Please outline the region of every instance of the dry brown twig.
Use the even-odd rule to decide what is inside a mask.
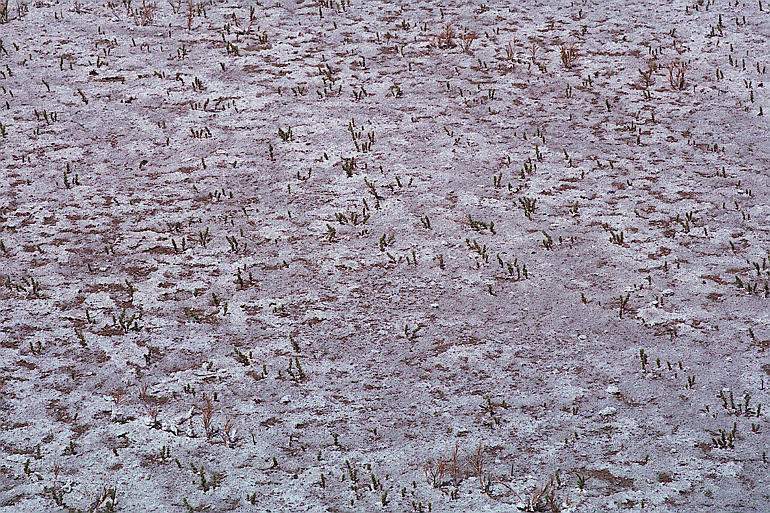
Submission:
[[[446,461],[441,457],[435,460],[433,459],[428,460],[423,466],[423,469],[428,483],[435,488],[440,487],[444,481],[444,478],[446,474],[447,466]]]
[[[461,472],[461,466],[459,456],[459,444],[456,443],[454,449],[447,455],[434,459],[429,459],[423,467],[427,479],[430,484],[437,488],[441,487],[447,484],[446,477],[451,478],[451,483],[457,486],[462,479]]]
[[[58,481],[58,477],[62,469],[61,461],[57,459],[57,460],[54,461],[52,471],[54,478],[53,483],[54,487],[56,486]]]
[[[202,404],[200,408],[202,416],[202,422],[207,438],[211,438],[213,434],[213,415],[215,411],[213,400],[208,394],[204,392],[202,398]]]
[[[147,402],[152,398],[149,394],[149,390],[150,386],[149,383],[143,383],[139,385],[139,397],[143,402]]]
[[[533,512],[548,511],[547,507],[554,513],[558,513],[561,509],[556,499],[555,494],[554,478],[552,475],[543,487],[535,487],[531,492],[521,499],[525,506],[524,511]]]
[[[447,24],[444,29],[444,31],[438,34],[433,37],[433,44],[437,47],[442,49],[451,48],[456,46],[454,39],[456,36],[455,32],[453,28],[450,24]]]
[[[485,469],[484,454],[485,448],[483,443],[479,443],[475,450],[467,456],[467,463],[473,475],[477,477],[482,487],[484,486],[485,474]]]
[[[524,495],[523,497],[514,491],[511,484],[501,479],[499,483],[506,487],[509,491],[517,495],[521,503],[518,508],[528,512],[543,512],[558,513],[562,512],[564,508],[582,503],[582,501],[574,503],[568,498],[564,499],[562,503],[557,497],[557,490],[562,486],[557,471],[549,477],[548,481],[542,486],[537,486],[530,492]]]
[[[657,69],[657,65],[654,60],[650,60],[647,64],[647,70],[638,69],[639,73],[642,77],[644,88],[647,89],[655,82],[654,73]]]
[[[531,62],[536,64],[536,55],[538,47],[537,46],[535,42],[533,40],[530,45]]]
[[[122,388],[117,388],[113,390],[112,390],[110,394],[113,400],[115,407],[118,407],[126,393],[126,390]]]
[[[142,5],[133,11],[134,20],[136,25],[146,26],[153,24],[158,7],[155,2],[147,2],[146,0],[142,0]]]
[[[147,414],[151,421],[150,426],[156,428],[160,428],[161,424],[159,420],[159,408],[156,406],[152,406],[148,404],[146,407]]]
[[[470,48],[474,40],[478,38],[476,32],[465,32],[461,37],[461,46],[464,53],[470,53]]]
[[[486,475],[484,457],[485,447],[481,442],[471,451],[462,457],[458,442],[454,447],[449,453],[438,458],[428,460],[423,467],[428,483],[437,488],[451,484],[456,487],[461,483],[467,472],[478,478],[480,485],[484,488]]]
[[[508,42],[505,47],[506,56],[507,60],[512,62],[514,61],[515,53],[514,48],[511,43],[512,42]]]
[[[187,27],[188,33],[191,29],[192,23],[194,16],[193,4],[193,0],[187,0],[187,16],[186,14]]]
[[[461,464],[459,460],[459,445],[457,442],[450,456],[449,461],[449,470],[454,486],[457,487],[462,479]]]
[[[578,50],[574,43],[569,45],[562,45],[560,48],[560,54],[562,62],[565,68],[569,69],[574,66],[579,54]]]
[[[232,417],[228,416],[222,429],[221,437],[224,445],[231,447],[233,446],[236,440],[237,429],[235,425],[234,421]]]
[[[676,90],[682,90],[686,88],[686,73],[689,68],[689,63],[684,63],[678,60],[673,60],[667,67],[669,74],[669,82],[672,88]]]

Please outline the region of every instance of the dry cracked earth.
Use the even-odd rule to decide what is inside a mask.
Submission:
[[[0,0],[0,513],[74,512],[607,512],[770,511],[769,443],[770,377],[770,81],[770,0],[512,1],[244,0]]]

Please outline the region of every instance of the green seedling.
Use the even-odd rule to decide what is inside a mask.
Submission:
[[[286,142],[292,140],[293,140],[293,135],[291,126],[290,126],[284,131],[283,129],[279,128],[278,129],[278,135],[282,141]]]
[[[627,309],[627,305],[630,298],[630,293],[627,293],[625,297],[621,294],[619,297],[619,318],[623,319],[622,318],[624,313]]]

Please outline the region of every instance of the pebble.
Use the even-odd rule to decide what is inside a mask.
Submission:
[[[602,416],[609,416],[614,415],[617,411],[618,410],[614,407],[609,406],[597,412]]]
[[[615,385],[609,385],[606,389],[607,394],[614,395],[619,393],[619,388]]]

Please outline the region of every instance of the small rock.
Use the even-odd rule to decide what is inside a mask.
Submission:
[[[614,395],[619,394],[619,388],[615,385],[609,385],[606,389],[606,393],[612,395]]]
[[[183,424],[193,417],[195,408],[191,407],[189,411],[188,411],[186,415],[183,415],[177,419],[177,424],[179,425]]]
[[[110,421],[120,423],[124,423],[128,422],[129,419],[130,418],[121,411],[116,409],[111,410]]]
[[[288,404],[290,401],[291,400],[289,395],[284,395],[280,400],[280,402],[284,404]]]
[[[602,416],[609,416],[614,415],[617,411],[618,410],[614,407],[609,406],[597,412]]]
[[[670,296],[674,295],[674,291],[672,289],[668,288],[666,289],[665,289],[660,293],[664,296]]]

